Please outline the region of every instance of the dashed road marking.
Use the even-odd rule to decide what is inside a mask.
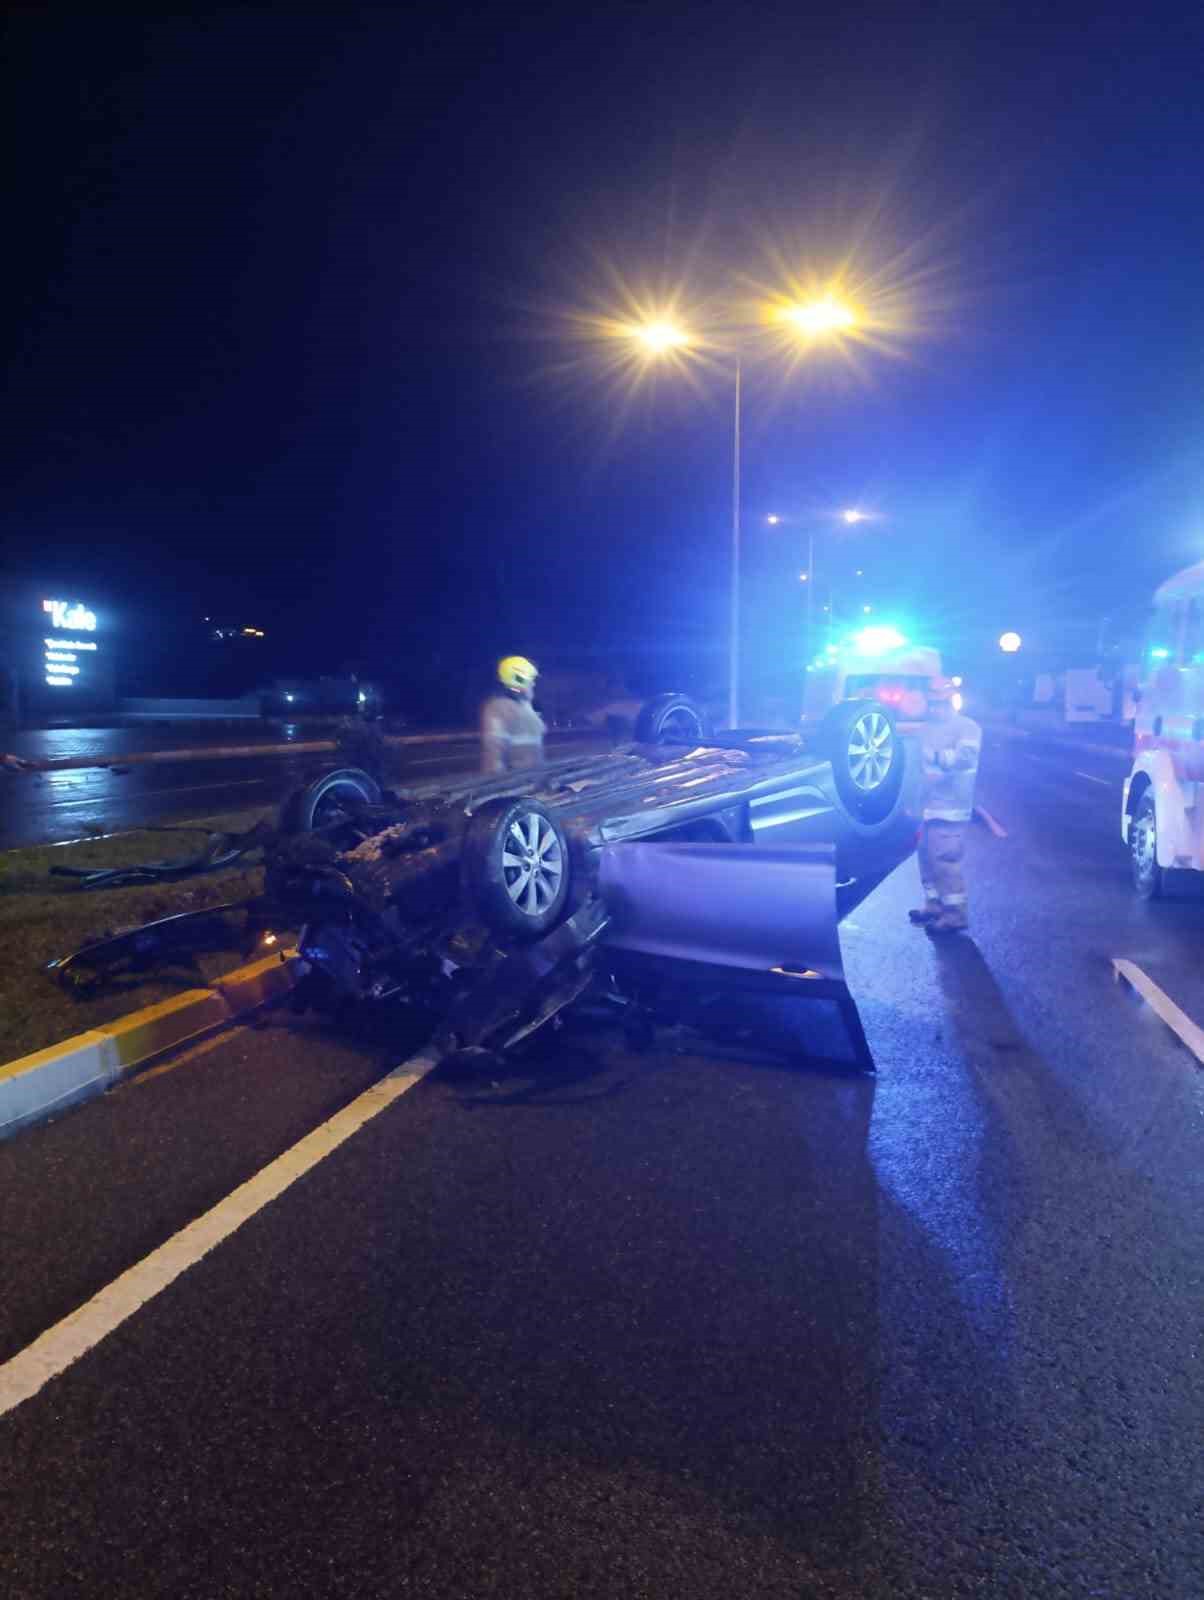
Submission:
[[[999,839],[1008,838],[1007,830],[993,816],[986,808],[976,804],[974,808],[974,812],[994,836]]]
[[[434,1069],[438,1060],[420,1054],[409,1059],[126,1272],[0,1367],[0,1417],[32,1397],[283,1192]]]
[[[1112,963],[1116,980],[1128,983],[1143,998],[1200,1062],[1204,1064],[1204,1030],[1188,1017],[1142,969],[1130,960],[1114,957]]]
[[[1109,787],[1112,787],[1112,780],[1108,780],[1076,769],[1074,775],[1089,781]]]

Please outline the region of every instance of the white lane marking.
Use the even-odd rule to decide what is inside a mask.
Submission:
[[[1204,1064],[1204,1031],[1184,1013],[1142,969],[1127,959],[1113,958],[1112,963],[1117,981],[1125,981],[1152,1007],[1164,1023],[1172,1030],[1199,1061]]]
[[[983,806],[976,804],[974,808],[974,812],[997,839],[1008,838],[1008,832]]]
[[[1089,781],[1109,787],[1111,787],[1114,780],[1109,780],[1090,774],[1075,769],[1074,775]]]
[[[261,1210],[424,1077],[439,1063],[420,1054],[405,1062],[122,1275],[0,1367],[0,1417],[33,1396]]]
[[[273,783],[274,779],[262,778],[162,789],[139,791],[120,797],[123,803],[132,804],[145,800],[152,800],[162,795],[198,792],[205,790],[224,790],[236,787],[257,786]],[[94,794],[88,797],[70,800],[53,799],[49,809],[63,808],[82,805],[103,805],[114,797],[109,794]]]

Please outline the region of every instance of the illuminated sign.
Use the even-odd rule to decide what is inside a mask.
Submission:
[[[96,616],[79,602],[68,602],[61,600],[44,600],[42,604],[43,611],[49,614],[52,627],[91,632],[96,631]]]
[[[67,630],[67,636],[44,637],[43,666],[45,685],[55,689],[77,686],[82,672],[87,686],[94,664],[89,654],[98,650],[97,642],[76,635],[96,632],[96,615],[79,601],[43,600],[42,611],[48,617],[52,630]],[[82,653],[86,671],[79,664]]]

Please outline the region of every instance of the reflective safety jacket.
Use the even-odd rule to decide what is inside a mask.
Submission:
[[[483,704],[481,715],[482,771],[484,775],[493,775],[540,765],[542,760],[545,724],[532,705],[516,695],[500,693],[489,697]]]
[[[955,823],[967,822],[971,819],[982,738],[981,728],[971,719],[960,714],[955,714],[946,721],[925,723],[922,740],[924,790],[923,819]]]

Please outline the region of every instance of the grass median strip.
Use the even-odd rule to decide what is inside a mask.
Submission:
[[[0,1062],[44,1048],[190,989],[206,986],[247,961],[247,952],[236,948],[208,952],[124,981],[91,997],[78,998],[45,975],[45,965],[96,938],[158,918],[242,899],[260,892],[263,872],[256,861],[174,882],[112,889],[83,890],[70,879],[51,877],[51,866],[103,867],[145,864],[195,853],[207,832],[244,832],[268,812],[258,808],[213,817],[188,826],[188,831],[145,829],[65,846],[48,846],[12,851],[0,856]]]

